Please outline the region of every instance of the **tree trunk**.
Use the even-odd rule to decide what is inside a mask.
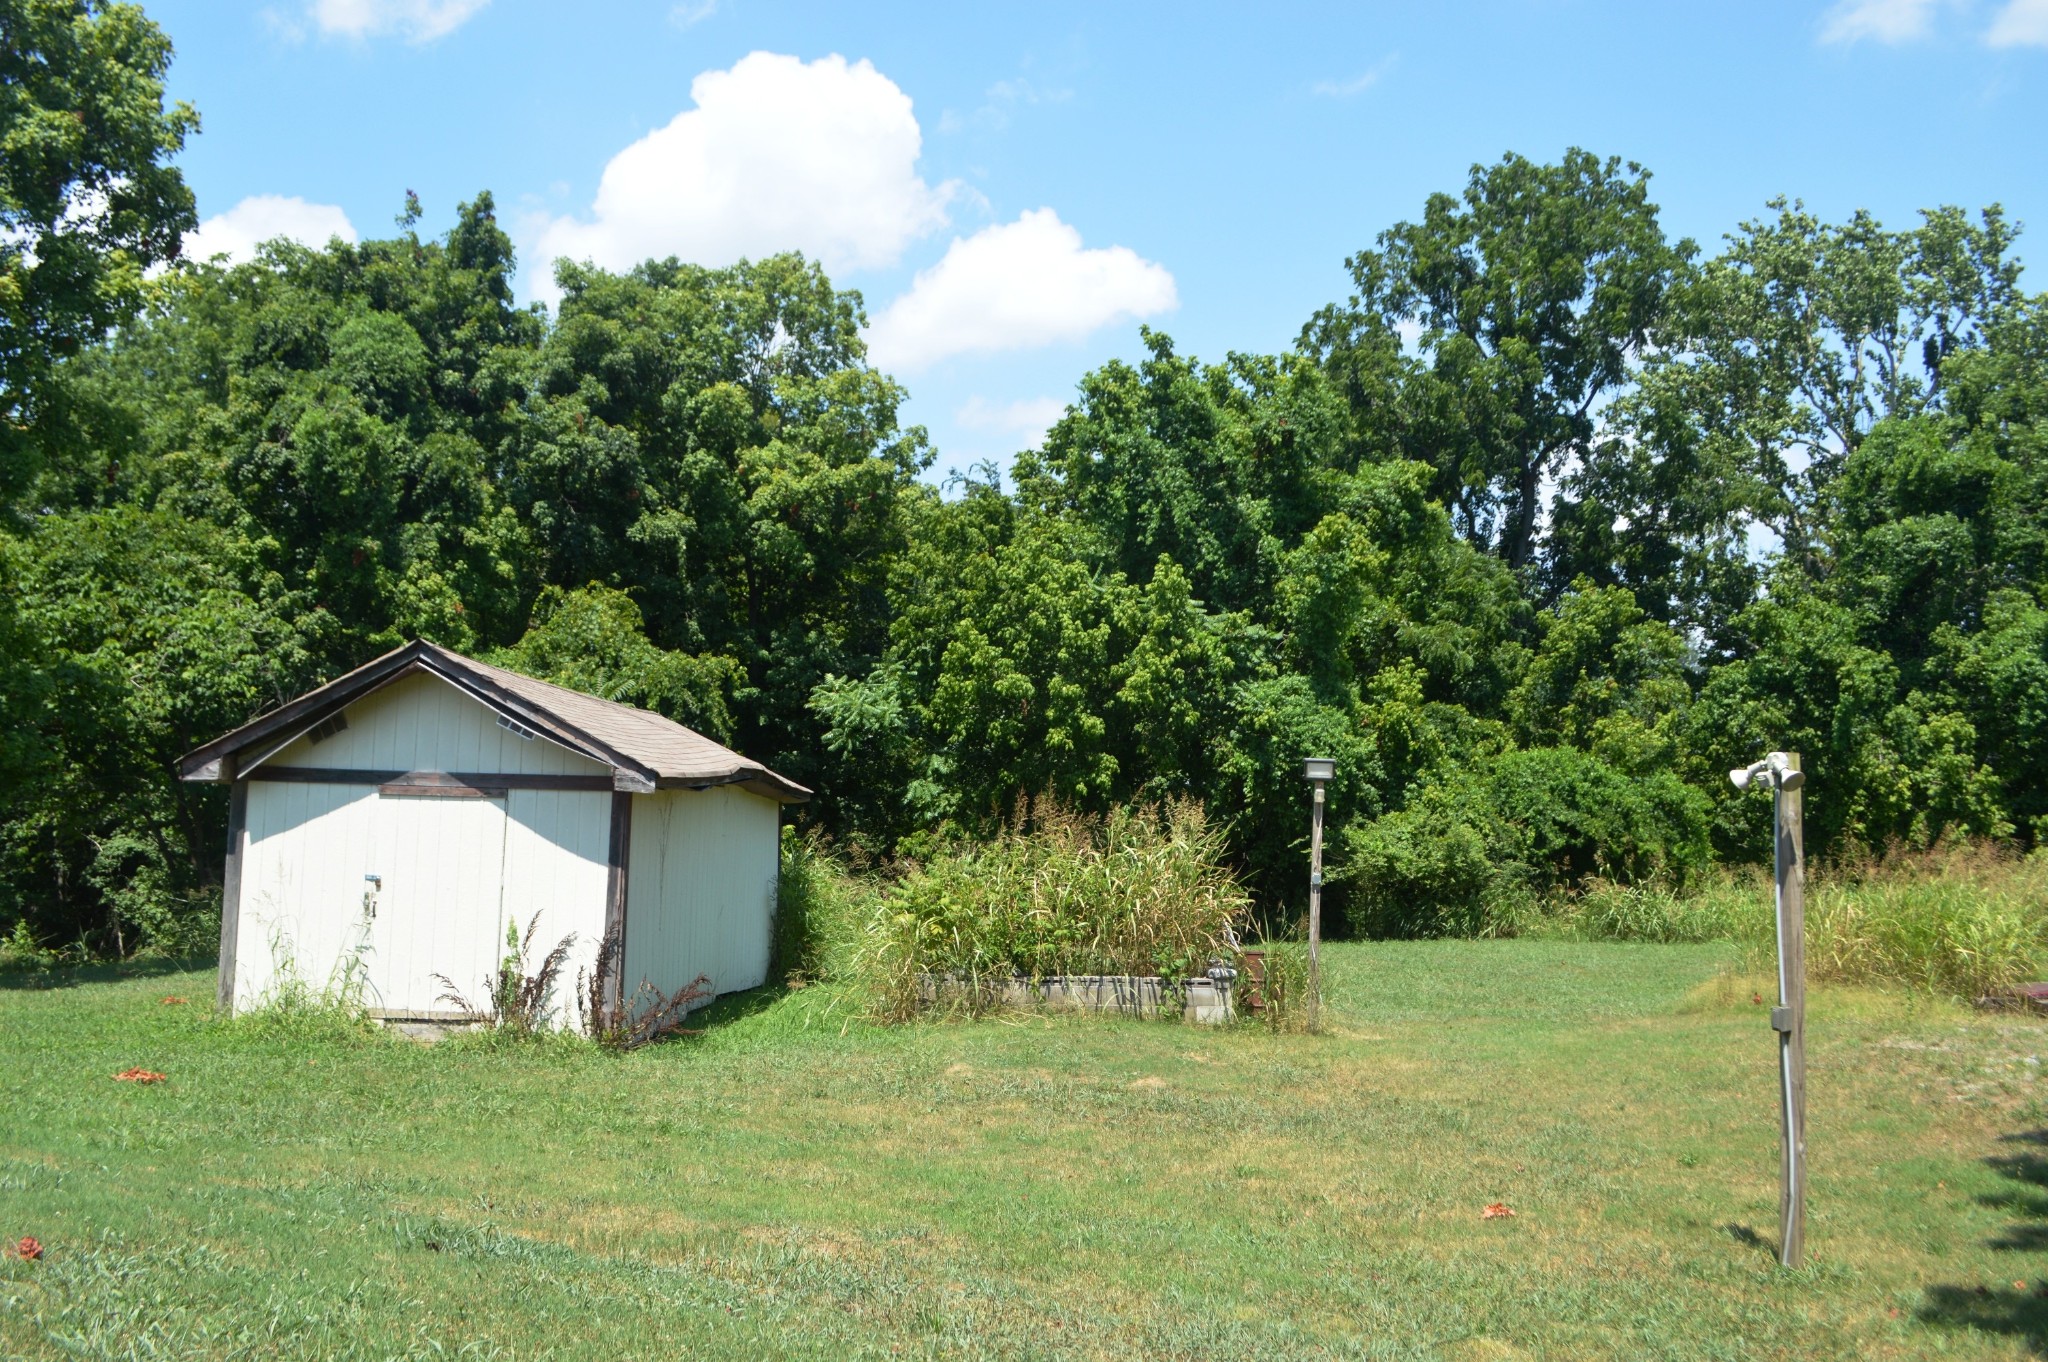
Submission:
[[[1532,557],[1543,461],[1542,455],[1535,455],[1524,463],[1519,476],[1514,511],[1503,533],[1502,554],[1512,569],[1520,570]]]

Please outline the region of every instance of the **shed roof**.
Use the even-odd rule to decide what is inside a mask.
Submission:
[[[187,754],[180,762],[180,778],[190,781],[230,781],[333,713],[403,677],[422,671],[438,676],[486,706],[614,769],[614,788],[631,791],[737,784],[785,803],[807,802],[812,791],[663,716],[484,663],[423,640],[404,645]]]

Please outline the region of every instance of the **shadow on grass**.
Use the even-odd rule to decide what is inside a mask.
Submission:
[[[176,959],[151,958],[53,967],[46,970],[11,968],[0,968],[0,990],[32,991],[65,988],[149,978],[213,967],[218,962],[210,956]]]
[[[1775,1246],[1768,1242],[1754,1229],[1746,1224],[1730,1223],[1722,1228],[1736,1242],[1748,1248],[1760,1250],[1776,1256]]]
[[[2023,1284],[2028,1265],[2015,1263],[2015,1282],[1995,1288],[1983,1285],[1937,1285],[1928,1288],[1917,1316],[1926,1323],[1969,1329],[2021,1339],[2035,1356],[2048,1356],[2048,1279]],[[2036,1129],[2001,1137],[2013,1151],[1987,1157],[1983,1162],[2014,1185],[1978,1198],[1980,1204],[2012,1213],[2015,1221],[1987,1242],[1995,1250],[2024,1254],[2048,1252],[2048,1152],[2048,1129]]]
[[[688,1022],[690,1029],[708,1031],[744,1020],[769,1010],[788,996],[791,990],[781,984],[766,984],[755,988],[722,995],[713,1002],[690,1014]]]

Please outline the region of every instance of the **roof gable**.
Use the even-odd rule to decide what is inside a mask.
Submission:
[[[428,671],[490,709],[574,751],[612,767],[615,788],[630,791],[737,784],[782,802],[805,802],[811,791],[679,724],[651,712],[562,687],[471,659],[423,640],[407,644],[191,752],[179,761],[182,780],[227,782],[347,705],[416,672]]]
[[[611,765],[504,714],[434,671],[415,669],[360,697],[302,732],[245,751],[236,761],[237,775],[248,776],[258,767],[317,768],[604,776],[609,784]]]

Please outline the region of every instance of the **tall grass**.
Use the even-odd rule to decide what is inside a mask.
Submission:
[[[1993,996],[2048,973],[2048,855],[2021,856],[1989,843],[1859,858],[1809,870],[1806,898],[1806,952],[1810,978],[1832,981],[1918,988],[1970,999]],[[1674,942],[1729,941],[1744,946],[1760,965],[1775,951],[1772,880],[1766,871],[1725,872],[1682,895],[1653,887],[1595,883],[1540,923],[1537,932],[1603,940]]]
[[[875,989],[877,1011],[897,1019],[917,1011],[933,978],[963,983],[962,997],[971,1004],[985,997],[984,983],[1075,974],[1137,974],[1177,980],[1202,974],[1211,959],[1235,954],[1234,934],[1245,920],[1250,901],[1222,862],[1223,838],[1192,801],[1146,810],[1119,809],[1100,822],[1054,810],[1028,835],[1014,832],[937,856],[908,873],[875,905],[861,938],[854,967]]]
[[[883,887],[874,874],[858,874],[815,830],[807,835],[787,827],[783,832],[781,868],[771,947],[771,978],[796,987],[827,981],[844,982],[851,978],[861,936]]]

